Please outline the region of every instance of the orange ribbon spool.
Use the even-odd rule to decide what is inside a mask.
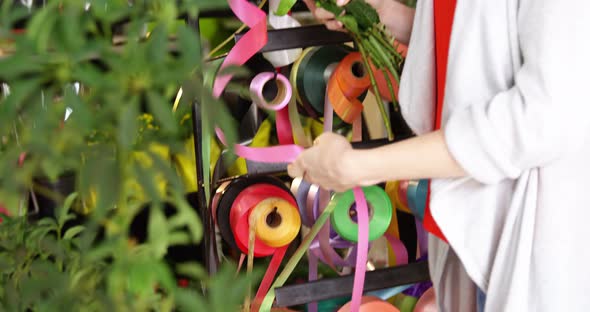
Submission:
[[[373,312],[377,311],[382,312],[400,312],[398,308],[392,305],[392,304],[377,297],[369,296],[364,296],[361,300],[361,304],[360,308],[358,312]],[[338,312],[351,312],[351,306],[350,308],[351,303],[350,302],[338,309]]]
[[[359,117],[363,109],[363,105],[357,98],[365,92],[366,92],[370,85],[370,79],[366,68],[364,67],[362,58],[360,52],[354,52],[347,55],[337,66],[329,80],[327,88],[328,98],[336,114],[344,121],[351,124]]]

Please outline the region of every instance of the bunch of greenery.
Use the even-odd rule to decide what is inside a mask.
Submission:
[[[391,97],[396,105],[394,90],[390,75],[399,83],[403,58],[395,46],[394,38],[387,32],[385,27],[382,25],[378,14],[374,8],[363,0],[352,0],[343,7],[338,6],[335,0],[316,0],[317,5],[333,13],[349,32],[352,36],[363,58],[365,68],[372,69],[368,71],[372,87],[374,94],[379,94],[378,88],[372,68],[382,72],[387,84]],[[393,135],[390,123],[385,110],[381,97],[376,97],[381,114],[388,133],[389,139],[393,139]]]
[[[0,311],[168,311],[180,309],[190,311],[233,311],[245,297],[249,283],[227,267],[210,280],[196,262],[172,268],[163,260],[168,248],[175,245],[197,243],[202,239],[202,225],[194,209],[187,203],[182,178],[170,161],[170,154],[183,153],[192,125],[187,116],[194,101],[216,109],[203,109],[203,120],[213,120],[223,129],[230,145],[236,135],[232,121],[224,105],[211,97],[209,88],[204,87],[202,73],[208,69],[202,62],[200,38],[190,24],[179,22],[179,17],[195,18],[200,10],[226,6],[225,0],[148,0],[138,1],[116,0],[48,0],[43,7],[31,9],[20,6],[17,1],[0,1],[0,50],[9,42],[10,48],[0,55],[0,81],[4,85],[0,100],[0,202],[15,217],[5,218],[0,228]],[[54,201],[56,208],[53,216],[35,221],[20,213],[30,190]],[[130,223],[146,203],[150,203],[146,242],[132,243],[129,236]],[[75,176],[75,195],[58,192],[37,182],[41,180],[56,182],[67,173]],[[193,288],[178,288],[172,272],[180,272],[192,278]],[[76,226],[66,226],[72,217],[72,210],[83,210],[87,212],[84,223]],[[176,214],[166,217],[162,207],[166,202],[176,207]],[[173,111],[172,104],[181,86],[184,91],[178,109]],[[24,32],[15,32],[16,22],[27,19]],[[207,285],[206,297],[200,290]]]

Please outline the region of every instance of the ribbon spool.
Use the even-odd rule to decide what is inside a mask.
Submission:
[[[328,97],[337,115],[344,121],[351,124],[361,115],[363,108],[362,102],[357,98],[367,91],[370,85],[370,79],[367,70],[364,66],[361,54],[357,51],[349,54],[339,63],[330,79],[328,83]]]
[[[271,63],[259,54],[256,54],[244,64],[250,74],[243,77],[235,77],[232,82],[240,85],[247,86],[251,85],[251,82],[258,74],[266,72],[274,72],[275,69]],[[241,95],[235,92],[224,91],[222,94],[222,99],[226,104],[228,109],[234,118],[239,121],[243,120],[248,113],[252,102],[246,95]],[[265,91],[270,91],[267,93],[276,93],[276,87],[270,84]]]
[[[288,104],[292,94],[291,84],[287,78],[282,74],[270,72],[263,72],[255,76],[250,83],[250,93],[253,101],[259,108],[276,111],[285,108]],[[273,93],[270,100],[268,94]],[[268,90],[275,86],[275,90]]]
[[[230,248],[244,252],[244,249],[238,246],[230,220],[230,214],[234,203],[242,192],[251,186],[260,185],[268,185],[273,186],[279,190],[276,194],[287,197],[292,197],[288,190],[280,180],[269,176],[259,176],[255,177],[241,177],[224,182],[220,185],[212,199],[211,206],[215,222],[224,241],[228,244]],[[245,246],[247,254],[247,248],[248,232],[242,240],[246,242]],[[256,246],[262,246],[260,243]],[[294,198],[292,203],[295,203]]]
[[[299,231],[301,224],[296,202],[292,195],[281,182],[276,181],[272,183],[254,183],[247,186],[237,195],[231,207],[229,218],[230,224],[235,241],[238,247],[244,254],[248,254],[248,241],[251,224],[255,224],[256,236],[254,251],[254,257],[263,257],[272,255],[278,247],[286,246],[295,239]],[[252,212],[256,213],[253,217]]]
[[[301,113],[312,118],[319,119],[323,116],[325,96],[328,81],[340,61],[346,57],[352,50],[350,47],[339,45],[326,45],[328,46],[313,47],[305,49],[300,59],[293,64],[290,76],[295,92]],[[335,125],[341,124],[340,120],[334,122]]]
[[[421,220],[423,220],[428,190],[428,180],[423,179],[418,181],[409,181],[407,188],[407,198],[408,205],[413,214]]]
[[[369,234],[369,240],[371,241],[376,239],[383,235],[388,229],[392,216],[392,205],[390,200],[384,190],[377,186],[363,187],[370,211]],[[351,215],[351,209],[354,209],[354,195],[352,191],[336,194],[333,199],[336,203],[336,207],[331,217],[331,223],[337,233],[343,238],[352,242],[357,242],[358,225]]]
[[[279,7],[283,1],[279,0],[270,0],[269,5],[268,24],[274,29],[279,29],[300,27],[302,25],[296,19],[288,15],[284,15],[280,16],[275,14],[279,9]],[[290,64],[298,59],[302,52],[302,48],[295,48],[297,49],[282,50],[263,53],[264,57],[270,61],[275,67],[279,68]]]
[[[388,302],[380,299],[381,298],[370,296],[362,296],[360,308],[357,312],[377,312],[375,311],[384,312],[400,312],[399,309],[394,306]],[[350,302],[338,309],[338,312],[351,312],[351,304]]]
[[[316,221],[320,214],[319,187],[308,182],[299,177],[294,179],[291,185],[291,191],[296,197],[303,224],[308,227],[312,227]],[[344,249],[350,249],[345,258],[337,257],[331,259],[333,264],[337,266],[342,266],[349,267],[355,265],[356,257],[356,246],[351,242],[342,238],[330,227],[329,238],[329,244],[331,248]],[[310,246],[309,250],[310,254],[327,264],[330,263],[321,250],[317,236]]]
[[[317,217],[316,212],[313,208],[315,203],[317,206],[317,196],[319,189],[316,185],[313,185],[304,180],[300,176],[292,180],[291,187],[291,192],[295,195],[298,205],[302,222],[306,227],[312,227]]]
[[[414,312],[437,312],[438,310],[436,303],[436,299],[435,295],[434,288],[430,288],[422,295],[416,304],[414,308]]]
[[[407,192],[407,188],[409,183],[408,181],[392,181],[386,183],[385,190],[393,204],[394,204],[396,208],[405,213],[412,214],[411,210],[408,206]]]

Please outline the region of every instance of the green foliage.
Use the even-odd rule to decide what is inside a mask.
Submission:
[[[184,197],[185,187],[171,161],[171,155],[182,152],[193,125],[186,119],[195,101],[211,107],[202,109],[211,131],[215,125],[224,129],[228,143],[234,142],[235,132],[233,121],[222,102],[213,98],[202,77],[207,68],[202,62],[200,39],[194,29],[179,20],[179,16],[195,16],[201,10],[226,6],[226,2],[213,0],[146,1],[96,0],[88,7],[80,0],[49,0],[44,7],[29,11],[9,1],[0,2],[0,49],[10,42],[9,54],[0,54],[0,81],[10,89],[0,95],[0,202],[16,217],[30,190],[54,201],[57,207],[53,217],[35,221],[27,217],[6,218],[0,226],[0,311],[202,311],[204,306],[215,307],[216,311],[230,311],[241,304],[251,280],[235,276],[235,269],[227,268],[210,280],[198,263],[186,264],[181,268],[172,267],[164,259],[169,246],[199,242],[203,236],[201,220]],[[129,236],[129,227],[133,219],[147,202],[150,213],[147,242],[136,243]],[[62,191],[46,186],[61,179],[67,172],[75,176],[75,189]],[[183,270],[190,276],[191,288],[182,289],[177,286],[173,272]],[[13,33],[14,23],[25,17],[29,18],[24,34]],[[162,208],[165,202],[176,206],[176,214],[166,217]],[[178,110],[172,111],[172,104],[180,87],[184,90]],[[236,286],[228,297],[225,288],[229,279]],[[76,216],[84,213],[84,222],[71,225]],[[208,296],[203,295],[202,286],[206,286]]]
[[[160,260],[160,243],[150,239],[150,243],[132,247],[121,240],[113,239],[103,242],[97,247],[84,244],[84,234],[91,233],[83,226],[70,227],[63,236],[65,222],[73,218],[66,205],[57,211],[58,218],[46,218],[33,223],[22,217],[5,219],[0,229],[0,311],[237,311],[254,278],[259,278],[259,271],[249,277],[235,276],[235,267],[226,264],[213,278],[209,278],[198,263],[184,263],[175,269],[192,280],[193,288],[181,288],[177,286],[170,267]],[[198,287],[202,284],[207,286],[209,294],[205,297]],[[158,228],[162,235],[170,235],[165,225]],[[72,194],[65,202],[72,203],[76,195]],[[232,289],[227,289],[227,285],[232,285]]]

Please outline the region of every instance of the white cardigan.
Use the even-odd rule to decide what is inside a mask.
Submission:
[[[443,128],[451,153],[471,177],[462,179],[434,180],[432,184],[431,211],[471,279],[487,293],[486,312],[509,311],[590,311],[590,204],[585,200],[590,194],[590,21],[590,0],[458,0],[451,39],[443,117]],[[433,0],[419,0],[400,91],[400,101],[403,114],[418,135],[432,130],[435,103],[433,9]],[[448,261],[446,252],[431,250],[431,272],[439,297],[455,298],[472,294],[461,294],[461,287],[443,287],[442,269]],[[458,312],[447,306],[441,306],[440,311]]]

